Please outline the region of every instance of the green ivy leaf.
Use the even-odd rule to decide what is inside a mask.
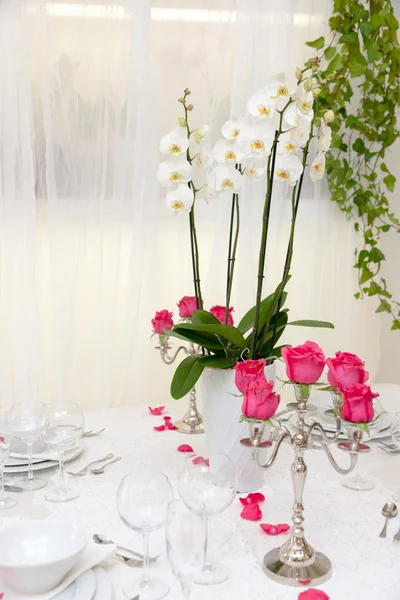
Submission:
[[[400,329],[400,320],[396,319],[393,322],[391,329],[392,330],[396,330]]]
[[[354,151],[358,153],[359,154],[363,154],[365,151],[365,145],[362,139],[361,138],[357,138],[352,147]]]
[[[390,313],[391,311],[391,307],[388,301],[382,299],[380,304],[376,311],[374,312],[378,313],[382,312],[386,312]]]
[[[366,282],[374,276],[372,275],[374,275],[372,271],[366,267],[365,266],[362,270],[360,280],[360,284],[362,284]]]
[[[333,46],[329,46],[331,47],[326,48],[324,52],[325,57],[327,60],[331,60],[333,58],[336,53],[336,48]]]
[[[310,47],[318,50],[322,48],[323,48],[324,44],[325,44],[325,40],[323,36],[322,36],[311,42],[307,42],[306,45]]]
[[[377,247],[373,247],[370,252],[369,255],[370,262],[371,261],[375,263],[378,263],[385,259],[385,257],[383,253]]]
[[[386,186],[391,193],[392,191],[393,193],[396,180],[396,178],[392,175],[387,175],[383,180]]]

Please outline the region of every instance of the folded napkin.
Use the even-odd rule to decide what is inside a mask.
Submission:
[[[58,586],[49,592],[41,594],[25,595],[8,588],[5,583],[0,582],[0,592],[4,592],[4,600],[50,600],[66,588],[85,572],[111,557],[116,551],[116,546],[112,544],[97,544],[92,540],[90,540],[82,556],[78,562]]]

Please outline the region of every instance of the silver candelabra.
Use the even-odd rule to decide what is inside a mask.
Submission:
[[[189,405],[188,409],[182,418],[174,423],[175,426],[179,432],[189,434],[197,434],[204,433],[203,419],[197,408],[196,399],[196,390],[194,386],[189,393]],[[177,348],[175,352],[171,355],[169,355],[170,346],[168,344],[169,338],[165,334],[163,339],[159,346],[161,358],[165,364],[169,365],[174,363],[180,352],[182,352],[187,355],[193,355],[198,353],[198,348],[196,349],[193,343],[189,343],[189,348],[183,345]]]
[[[296,402],[289,404],[287,409],[295,411],[297,415],[296,430],[293,434],[284,426],[279,426],[275,431],[270,441],[263,441],[266,422],[253,420],[249,423],[250,437],[240,442],[252,449],[254,458],[261,468],[266,469],[273,465],[283,440],[288,439],[293,447],[295,455],[291,468],[291,475],[294,493],[293,522],[290,538],[279,548],[274,549],[267,553],[263,560],[263,567],[266,574],[275,581],[293,586],[318,585],[327,580],[331,574],[331,563],[327,556],[314,550],[306,540],[303,525],[303,492],[307,474],[307,466],[304,460],[304,453],[309,448],[322,447],[334,469],[341,474],[349,474],[357,463],[358,453],[366,448],[361,442],[363,432],[355,425],[349,424],[347,429],[349,440],[339,443],[338,447],[350,455],[350,466],[345,469],[338,465],[327,445],[337,440],[341,432],[342,420],[335,412],[336,430],[332,437],[327,436],[320,422],[315,422],[311,425],[305,425],[305,417],[310,411],[307,404],[311,387],[294,384]],[[265,464],[260,463],[259,450],[268,446],[273,446],[270,456]],[[339,397],[333,393],[333,406],[339,401]]]

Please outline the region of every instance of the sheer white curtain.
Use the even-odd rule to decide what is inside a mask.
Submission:
[[[4,405],[26,397],[75,400],[87,408],[138,402],[163,402],[168,399],[171,370],[161,363],[150,339],[150,321],[156,309],[174,308],[179,297],[192,293],[187,216],[174,217],[169,213],[155,179],[159,137],[174,127],[181,108],[177,100],[186,86],[192,90],[193,124],[210,123],[213,143],[219,136],[219,128],[229,115],[244,115],[247,96],[264,83],[271,72],[296,68],[309,54],[303,43],[322,34],[332,6],[330,0],[282,0],[278,3],[253,0],[115,0],[83,1],[3,0],[0,6],[0,396]],[[372,315],[373,307],[354,301],[355,275],[352,265],[353,229],[329,198],[325,185],[306,186],[300,212],[288,306],[293,318],[321,318],[335,322],[335,332],[291,328],[284,340],[297,344],[310,337],[320,342],[328,353],[340,348],[360,353],[367,360],[372,374],[379,359],[379,347],[369,341],[377,338],[379,323]],[[205,306],[224,303],[224,294],[229,198],[198,203],[197,216]],[[262,201],[262,185],[250,182],[242,195],[242,224],[233,301],[237,318],[253,304]],[[266,292],[279,281],[286,249],[291,207],[285,192],[276,190],[268,252]]]

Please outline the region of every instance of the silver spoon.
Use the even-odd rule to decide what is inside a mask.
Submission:
[[[96,475],[104,473],[106,467],[112,464],[121,460],[121,457],[117,457],[115,458],[114,458],[108,462],[106,462],[103,466],[96,468],[92,468],[91,467],[90,472]]]
[[[94,430],[90,430],[83,433],[83,437],[94,437],[100,434],[105,431],[106,428],[102,428],[102,429],[96,431]]]
[[[379,537],[384,538],[386,538],[387,530],[387,526],[389,519],[394,518],[397,516],[398,512],[397,506],[392,502],[390,502],[385,504],[382,510],[382,514],[386,519],[385,524],[380,534],[379,533]]]
[[[102,458],[93,461],[77,472],[73,472],[66,470],[67,473],[74,476],[84,476],[87,472],[90,467],[96,464],[110,459],[114,457],[114,454],[110,453]]]
[[[101,534],[94,534],[93,539],[96,543],[101,544],[112,544],[116,545],[117,549],[119,552],[123,552],[123,553],[127,552],[137,557],[141,560],[143,560],[143,555],[139,553],[123,547],[117,545],[113,541],[109,539],[105,536]],[[149,562],[154,562],[157,560],[158,556],[154,557],[149,557]]]

